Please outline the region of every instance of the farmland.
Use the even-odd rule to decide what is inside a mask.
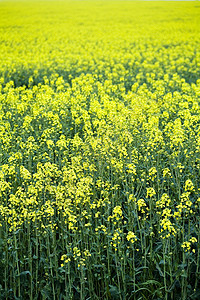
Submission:
[[[200,299],[200,67],[200,3],[196,2],[92,1],[4,1],[0,2],[0,299],[95,300],[101,299],[138,300],[185,300]]]

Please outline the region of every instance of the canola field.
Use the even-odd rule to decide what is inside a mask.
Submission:
[[[200,299],[200,67],[200,2],[152,2],[99,0],[87,1],[31,1],[0,1],[0,299],[31,300],[96,300],[100,299],[139,300],[183,300]]]

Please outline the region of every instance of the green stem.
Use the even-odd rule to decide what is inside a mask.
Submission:
[[[16,260],[17,271],[18,281],[17,279],[18,287],[18,297],[21,297],[21,293],[20,286],[21,282],[20,284],[20,272],[19,261],[18,254],[17,245],[17,241],[16,234],[14,234],[14,242],[15,246]]]

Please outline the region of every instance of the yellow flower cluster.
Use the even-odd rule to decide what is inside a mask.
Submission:
[[[148,213],[149,209],[144,199],[138,199],[137,202],[138,212],[142,214],[142,216],[139,215],[139,219],[142,218],[143,220],[147,220],[145,219],[148,218]]]
[[[149,178],[153,181],[154,181],[156,177],[157,171],[155,167],[151,167],[153,168],[149,169]]]
[[[113,234],[111,245],[114,247],[115,251],[117,251],[117,246],[120,244],[121,240],[122,231],[119,229],[117,230],[115,230]]]
[[[118,206],[114,207],[112,215],[111,214],[108,218],[108,221],[113,220],[113,224],[116,225],[118,221],[122,221],[123,219],[123,214],[121,206]]]
[[[192,244],[197,243],[197,239],[195,237],[191,237],[189,241],[183,242],[184,243],[180,246],[186,251],[184,252],[190,252],[192,245]],[[192,252],[195,253],[195,249],[192,249]]]
[[[66,256],[68,255],[65,254],[61,256],[61,262],[62,260],[61,267],[62,267],[66,264],[72,260]]]
[[[135,243],[135,242],[137,239],[136,235],[131,231],[129,231],[126,238],[128,238],[126,239],[132,243],[132,244]]]

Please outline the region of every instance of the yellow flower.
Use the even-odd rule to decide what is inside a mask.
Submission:
[[[156,193],[154,189],[155,188],[150,187],[152,188],[147,188],[147,198],[150,197],[150,198],[154,196],[155,194],[156,196]]]
[[[189,179],[187,180],[186,180],[184,188],[186,192],[188,191],[189,192],[193,192],[195,189],[193,184],[191,180]]]
[[[136,235],[131,231],[129,231],[126,238],[128,238],[126,239],[132,243],[134,243],[137,239]]]

